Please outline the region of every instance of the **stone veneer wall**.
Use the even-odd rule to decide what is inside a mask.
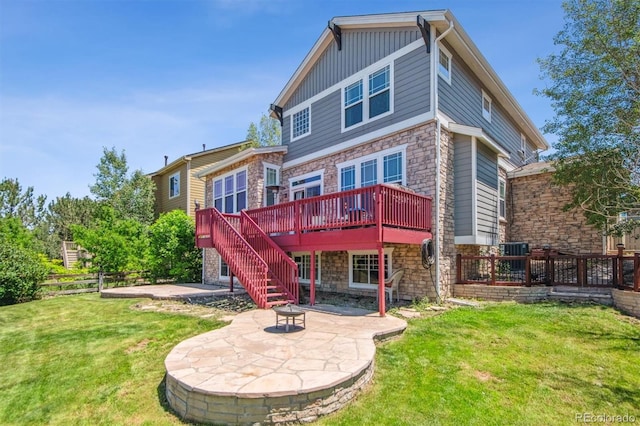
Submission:
[[[437,127],[433,120],[343,151],[299,165],[282,170],[281,184],[287,187],[291,178],[316,171],[324,170],[324,193],[338,192],[338,170],[336,164],[354,159],[401,145],[406,144],[406,185],[418,193],[434,197],[435,192],[436,156],[435,143]],[[440,242],[441,252],[440,259],[441,291],[443,298],[451,293],[451,287],[455,279],[454,213],[453,146],[451,134],[442,127],[441,134],[441,171]],[[405,267],[405,275],[400,284],[400,295],[405,298],[436,297],[428,272],[422,268],[419,253],[419,248],[394,244],[393,269]],[[322,253],[322,290],[359,294],[363,292],[353,289],[348,289],[348,259],[346,252]],[[288,201],[289,187],[282,192],[282,201]],[[435,201],[432,213],[435,218]]]
[[[570,200],[570,195],[566,188],[552,184],[552,173],[547,172],[527,176],[512,178],[507,182],[508,201],[511,207],[507,237],[510,241],[521,241],[529,243],[530,248],[539,247],[549,244],[553,248],[578,253],[601,253],[603,249],[602,236],[595,228],[587,224],[582,212],[576,209],[566,212],[562,209]]]
[[[264,199],[264,162],[278,166],[282,165],[283,157],[283,153],[271,153],[267,154],[257,154],[240,162],[236,163],[206,177],[205,202],[205,207],[213,207],[213,181],[219,176],[229,173],[236,169],[247,166],[247,208],[252,209],[263,207]],[[219,269],[220,257],[215,249],[205,249],[203,262],[204,278],[204,284],[210,284],[216,282],[220,282],[219,275]]]
[[[385,246],[387,250],[391,249],[392,270],[404,269],[405,273],[399,284],[399,297],[403,300],[409,300],[418,299],[426,296],[431,300],[435,300],[435,291],[431,277],[435,278],[435,270],[430,271],[423,268],[421,261],[420,247],[416,245],[400,244],[389,244]],[[345,293],[355,295],[371,296],[375,297],[377,288],[367,289],[361,289],[349,288],[349,256],[347,251],[321,252],[321,281],[315,285],[318,291]],[[303,284],[307,295],[309,285]]]
[[[240,398],[234,395],[214,395],[199,392],[193,389],[188,389],[170,375],[166,375],[166,393],[169,404],[175,409],[181,418],[198,422],[235,425],[274,424],[288,424],[309,423],[315,421],[318,417],[329,414],[341,408],[347,404],[368,385],[373,375],[374,367],[373,362],[356,376],[334,386],[309,393],[258,398]]]
[[[552,288],[544,286],[530,287],[506,286],[492,286],[477,284],[456,284],[454,287],[455,296],[459,297],[495,301],[514,301],[522,303],[530,303],[542,301],[547,299]]]
[[[640,292],[636,292],[626,291],[616,289],[612,289],[612,296],[615,307],[626,313],[634,316],[640,319]]]

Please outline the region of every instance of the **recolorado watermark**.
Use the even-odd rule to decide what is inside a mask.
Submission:
[[[576,413],[575,418],[576,422],[581,423],[636,423],[636,416],[627,414],[621,415],[615,415],[603,413],[586,413]]]

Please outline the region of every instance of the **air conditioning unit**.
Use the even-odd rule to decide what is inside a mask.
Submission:
[[[511,242],[509,243],[505,243],[499,244],[499,248],[501,256],[526,256],[529,251],[529,244],[525,242]],[[515,270],[525,270],[525,260],[512,260],[508,261],[512,271]]]

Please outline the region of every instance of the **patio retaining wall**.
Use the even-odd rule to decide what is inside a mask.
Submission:
[[[549,296],[552,287],[528,287],[506,286],[494,286],[471,284],[455,284],[454,289],[455,297],[473,298],[478,299],[494,301],[515,301],[521,303],[532,303],[546,300]]]
[[[640,319],[640,292],[622,291],[624,290],[612,289],[612,295],[615,307],[628,314],[636,317]]]
[[[373,361],[362,372],[346,381],[329,388],[317,390],[312,392],[278,396],[267,396],[259,398],[241,398],[234,395],[224,395],[204,393],[192,388],[188,388],[170,375],[166,375],[166,393],[169,404],[178,414],[183,419],[199,422],[220,424],[239,425],[308,423],[315,421],[318,417],[329,414],[343,407],[365,388],[372,378],[374,369]]]
[[[532,287],[500,286],[492,286],[480,284],[456,284],[454,287],[455,297],[469,298],[492,301],[515,301],[521,303],[533,303],[551,299],[566,301],[572,297],[570,294],[559,299],[553,297],[553,287],[542,286]],[[611,289],[610,292],[614,307],[627,314],[640,318],[640,292],[627,291],[615,289]],[[603,302],[604,297],[594,297],[596,296],[581,300],[588,300],[592,302],[611,305],[611,300],[607,303]],[[603,292],[600,296],[604,296]]]

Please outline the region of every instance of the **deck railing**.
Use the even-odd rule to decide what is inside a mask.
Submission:
[[[640,253],[636,253],[632,256],[625,256],[621,250],[617,255],[588,254],[582,255],[568,255],[552,254],[548,252],[524,256],[477,256],[457,255],[457,262],[456,280],[458,284],[518,285],[522,286],[541,285],[560,285],[586,287],[606,287],[626,289],[640,291]]]
[[[208,221],[211,231],[210,235],[215,243],[215,248],[223,259],[234,272],[248,293],[260,308],[267,308],[268,265],[235,228],[222,214],[215,209],[207,209],[202,211],[201,216],[210,215]],[[203,220],[201,224],[207,222]]]
[[[247,213],[266,234],[298,233],[307,231],[346,228],[376,225],[381,226],[386,225],[400,228],[431,231],[431,198],[387,185],[382,184],[367,187],[318,196],[247,211]]]
[[[286,293],[286,299],[292,301],[297,304],[299,300],[298,268],[296,263],[260,229],[256,223],[244,212],[241,212],[240,218],[241,234],[265,262],[269,268],[270,273],[269,277],[278,289]]]

